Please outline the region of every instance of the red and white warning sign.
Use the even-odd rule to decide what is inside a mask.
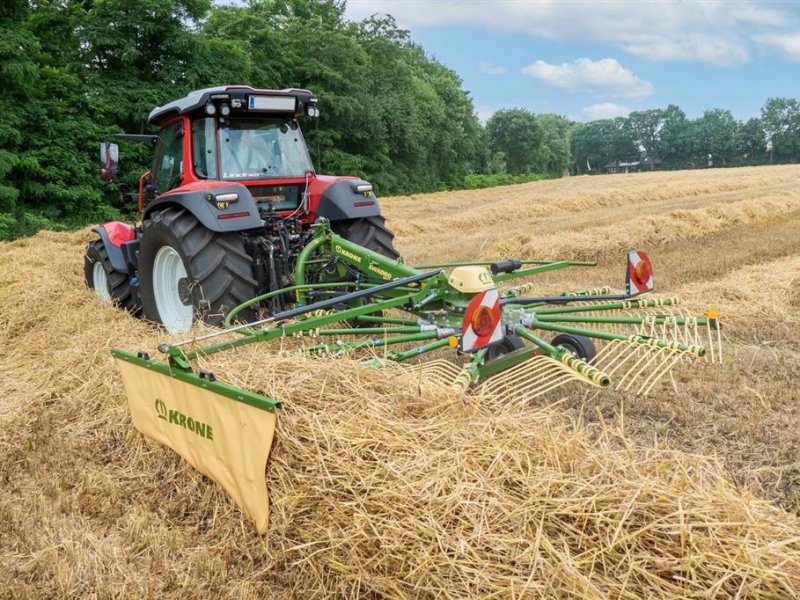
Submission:
[[[633,250],[628,252],[628,263],[626,285],[628,295],[635,295],[650,291],[654,288],[653,273],[652,263],[645,252],[637,250]]]
[[[466,309],[462,326],[461,352],[471,352],[491,343],[501,340],[503,336],[500,315],[499,291],[496,287],[477,294],[471,301]]]

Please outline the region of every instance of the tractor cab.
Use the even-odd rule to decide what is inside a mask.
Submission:
[[[160,130],[157,135],[123,134],[114,138],[143,143],[154,148],[152,168],[139,178],[138,194],[125,194],[125,186],[119,184],[123,196],[136,196],[142,224],[106,223],[95,229],[100,239],[90,242],[85,259],[86,282],[104,300],[110,299],[132,312],[164,324],[169,331],[187,331],[197,317],[218,325],[228,310],[246,300],[284,287],[294,279],[296,262],[313,236],[312,224],[326,218],[332,230],[347,239],[393,259],[398,257],[370,183],[357,177],[316,175],[299,123],[300,117],[319,117],[316,97],[306,89],[265,90],[236,85],[201,89],[152,110],[147,122]],[[118,146],[107,140],[101,144],[101,178],[117,182]],[[342,266],[336,257],[317,256],[318,279],[358,277]],[[269,310],[281,310],[283,298],[272,298]]]
[[[146,204],[158,197],[178,191],[215,187],[224,181],[244,184],[263,208],[276,211],[297,210],[315,175],[314,167],[298,122],[300,116],[318,117],[317,100],[310,91],[297,89],[275,90],[258,90],[243,86],[226,86],[199,90],[151,111],[147,122],[160,128],[159,135],[141,135],[123,134],[112,136],[117,139],[144,143],[154,148],[152,167],[142,177],[139,188],[139,208],[142,213]],[[101,179],[112,182],[116,181],[119,153],[117,144],[106,141],[100,144]]]

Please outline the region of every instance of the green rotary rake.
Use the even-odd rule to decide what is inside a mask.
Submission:
[[[678,299],[642,297],[653,289],[652,262],[643,251],[628,251],[624,293],[613,293],[609,288],[581,289],[548,296],[533,296],[534,283],[519,281],[561,269],[594,266],[593,262],[567,260],[547,261],[513,260],[470,264],[456,263],[409,266],[342,238],[322,219],[315,227],[313,238],[296,258],[293,284],[253,298],[227,312],[224,329],[159,347],[166,360],[115,349],[111,351],[121,367],[135,425],[148,436],[165,443],[223,486],[252,518],[260,532],[266,530],[268,512],[263,474],[281,402],[222,381],[196,366],[198,360],[258,343],[275,342],[264,349],[280,352],[335,357],[346,355],[361,358],[365,367],[380,368],[391,362],[405,364],[416,376],[440,385],[512,401],[527,401],[568,383],[646,394],[677,364],[721,360],[721,341],[718,316],[714,310],[697,317],[680,310]],[[284,307],[252,322],[238,323],[236,316],[278,306]]]

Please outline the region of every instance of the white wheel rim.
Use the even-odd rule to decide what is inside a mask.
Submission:
[[[175,249],[170,246],[164,246],[156,254],[153,267],[153,287],[156,305],[161,322],[170,333],[180,333],[190,330],[193,318],[193,305],[184,305],[180,298],[179,284],[181,280],[187,278],[187,272],[180,256]]]
[[[109,302],[111,300],[111,296],[109,288],[108,278],[104,267],[101,262],[96,261],[93,266],[93,287],[96,294],[99,299],[105,302]]]

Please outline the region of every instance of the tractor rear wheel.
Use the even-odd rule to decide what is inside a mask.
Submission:
[[[87,286],[94,291],[98,298],[105,302],[113,302],[134,315],[138,314],[141,308],[128,274],[116,271],[112,266],[106,249],[102,240],[97,239],[89,243],[84,258],[84,273]]]
[[[152,214],[145,220],[139,255],[139,272],[142,301],[145,317],[161,324],[171,333],[188,332],[194,319],[199,318],[212,325],[220,325],[229,310],[256,295],[257,285],[252,272],[252,257],[245,251],[243,239],[238,233],[216,233],[207,229],[187,209],[171,207]],[[238,314],[242,320],[253,320],[256,314],[251,310],[245,310]]]
[[[332,221],[331,226],[332,231],[348,240],[381,254],[395,261],[399,256],[393,245],[394,234],[385,226],[385,218],[380,215],[369,217],[339,221]]]

